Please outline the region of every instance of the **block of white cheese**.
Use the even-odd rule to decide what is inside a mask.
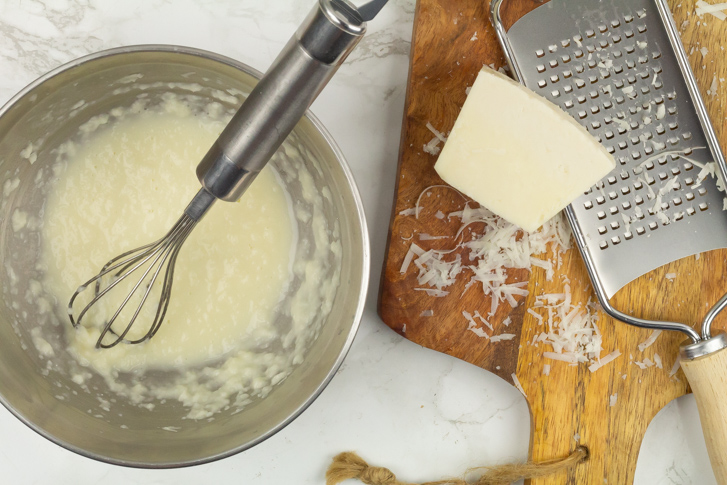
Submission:
[[[436,170],[442,179],[496,214],[529,232],[534,231],[612,170],[615,165],[614,159],[601,144],[570,116],[555,105],[516,82],[488,68],[483,68],[475,82],[435,165]]]

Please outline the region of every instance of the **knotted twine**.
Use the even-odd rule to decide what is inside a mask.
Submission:
[[[580,446],[567,457],[539,462],[529,462],[521,464],[508,464],[491,467],[479,467],[468,470],[467,474],[482,469],[487,470],[474,481],[468,481],[464,478],[453,478],[435,481],[424,482],[418,485],[499,485],[509,484],[517,480],[543,477],[565,471],[586,460],[588,456],[587,448]],[[326,473],[326,485],[336,485],[347,479],[357,479],[367,485],[417,485],[413,483],[399,481],[394,474],[387,468],[371,466],[354,452],[344,452],[335,456]]]

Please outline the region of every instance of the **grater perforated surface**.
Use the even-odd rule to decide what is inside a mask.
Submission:
[[[619,0],[606,3],[596,0],[553,0],[518,20],[507,33],[514,57],[516,73],[528,87],[561,107],[598,139],[617,161],[616,169],[570,205],[608,298],[630,281],[666,263],[700,252],[727,246],[727,212],[722,212],[725,194],[719,191],[716,177],[700,175],[704,165],[723,157],[718,149],[710,146],[657,6],[653,0]]]

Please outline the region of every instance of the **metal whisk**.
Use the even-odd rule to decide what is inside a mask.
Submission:
[[[170,300],[176,259],[183,244],[198,222],[217,199],[203,188],[198,193],[172,228],[165,236],[154,242],[123,253],[108,261],[99,273],[79,287],[69,301],[68,312],[71,323],[76,327],[80,325],[83,318],[94,304],[136,271],[143,271],[142,275],[111,318],[106,322],[96,343],[96,348],[110,348],[123,341],[133,344],[140,343],[154,336],[160,327],[166,313]],[[148,330],[142,337],[134,339],[125,339],[147,300],[164,267],[164,276],[158,306],[153,320]],[[123,331],[119,332],[112,330],[112,326],[134,295],[140,288],[143,293],[139,304]],[[74,320],[73,305],[78,296],[91,285],[95,286],[94,297],[82,310]],[[104,340],[109,331],[117,337],[110,342],[105,344]],[[110,282],[102,288],[103,279],[110,275]]]
[[[106,322],[96,343],[96,348],[110,348],[122,342],[133,344],[140,343],[154,336],[163,322],[171,298],[174,269],[180,249],[190,233],[216,200],[237,201],[278,148],[365,33],[366,23],[376,16],[388,0],[372,0],[358,9],[346,0],[319,0],[319,4],[313,9],[236,113],[197,167],[196,172],[202,187],[184,211],[183,215],[165,236],[154,242],[119,255],[106,263],[98,274],[79,287],[69,301],[68,312],[72,326],[78,327],[91,308],[112,290],[138,271],[141,275],[116,311]],[[164,276],[154,318],[142,337],[126,338],[140,315],[162,272]],[[141,295],[140,301],[122,331],[115,330],[112,326],[135,295]],[[78,296],[90,287],[95,288],[93,297],[74,319],[73,305]],[[109,332],[116,337],[107,339]]]

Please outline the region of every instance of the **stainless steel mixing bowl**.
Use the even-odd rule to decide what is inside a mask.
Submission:
[[[0,110],[0,211],[1,229],[0,244],[2,299],[0,303],[0,401],[29,427],[56,443],[85,456],[120,465],[161,468],[191,465],[218,459],[246,449],[266,439],[297,417],[323,390],[340,365],[353,340],[363,309],[369,273],[369,246],[361,201],[343,156],[319,121],[309,114],[296,127],[294,135],[309,154],[304,163],[318,162],[310,167],[317,188],[326,194],[325,217],[328,223],[339,226],[342,255],[340,282],[332,308],[312,341],[303,362],[264,398],[235,413],[233,409],[221,412],[209,420],[184,420],[185,410],[177,401],[155,402],[153,409],[141,408],[114,396],[101,378],[91,377],[88,393],[69,377],[70,356],[62,349],[65,321],[54,327],[50,313],[39,311],[29,283],[42,278],[43,268],[36,263],[41,241],[13,230],[13,213],[20,207],[28,213],[42,213],[46,190],[42,190],[42,181],[52,176],[51,166],[61,145],[76,134],[80,126],[91,118],[120,106],[130,106],[137,98],[160,96],[169,91],[212,99],[231,110],[254,85],[260,73],[236,61],[207,52],[174,46],[137,46],[109,50],[78,59],[36,80]],[[33,343],[32,328],[41,328],[45,339],[55,343],[55,356],[44,358]],[[61,315],[66,302],[60,301],[54,304]]]

